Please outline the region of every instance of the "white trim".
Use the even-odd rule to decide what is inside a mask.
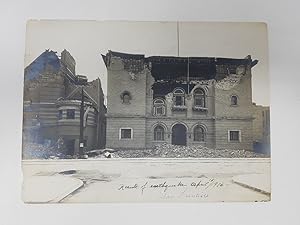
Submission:
[[[119,129],[119,140],[132,140],[133,138],[133,128],[129,127],[122,127],[120,128]],[[130,129],[131,131],[131,138],[121,138],[121,130],[123,129]]]
[[[165,133],[169,132],[169,130],[166,124],[160,121],[155,122],[154,125],[153,123],[151,127],[151,131],[153,134],[155,127],[159,125],[163,127],[165,131]]]
[[[180,87],[176,87],[175,89],[174,87],[173,94],[178,95],[185,95],[186,94],[184,89]],[[179,93],[174,93],[179,90],[183,92]]]
[[[207,135],[207,130],[206,126],[200,123],[195,124],[192,128],[192,138],[193,142],[198,143],[206,143]],[[199,127],[203,129],[204,139],[203,141],[195,141],[195,128],[198,127]]]
[[[228,142],[233,143],[238,143],[242,141],[242,135],[241,130],[228,130],[228,134],[227,132],[228,138]],[[230,138],[230,132],[232,131],[238,131],[239,133],[239,140],[237,141],[231,141]]]
[[[157,142],[161,141],[165,141],[166,137],[166,130],[164,126],[160,124],[156,124],[156,125],[153,129],[153,141],[159,141]],[[155,129],[158,127],[161,127],[163,130],[163,140],[155,140],[155,135],[156,137],[155,133]]]

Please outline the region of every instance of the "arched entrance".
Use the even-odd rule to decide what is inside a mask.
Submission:
[[[187,141],[186,132],[186,127],[182,124],[177,124],[172,127],[172,144],[175,145],[182,145],[186,146]]]

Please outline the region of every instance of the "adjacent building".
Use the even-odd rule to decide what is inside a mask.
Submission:
[[[82,94],[84,95],[84,148],[87,150],[105,147],[105,141],[106,123],[105,116],[106,110],[101,83],[99,78],[90,82],[88,81],[86,76],[76,75],[75,68],[76,64],[74,59],[68,51],[64,50],[59,58],[56,52],[50,50],[46,50],[28,66],[25,68],[24,83],[24,107],[23,130],[23,143],[30,142],[38,143],[51,146],[55,145],[68,155],[73,155],[78,153],[79,146],[80,124],[80,110]]]
[[[254,143],[254,147],[255,151],[267,154],[270,154],[270,108],[267,106],[255,105],[257,104],[253,103],[253,114],[254,118],[253,123],[253,132],[254,136],[253,137]]]
[[[252,60],[250,56],[241,59],[206,57],[180,57],[158,56],[145,57],[144,55],[109,51],[106,55],[101,55],[107,68],[107,115],[106,146],[110,148],[120,148],[140,149],[149,148],[156,144],[167,143],[178,145],[203,145],[211,148],[224,149],[240,149],[253,150],[253,107],[252,102],[251,69],[257,64],[258,60]]]

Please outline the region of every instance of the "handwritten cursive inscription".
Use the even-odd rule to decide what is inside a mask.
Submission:
[[[207,198],[210,191],[220,189],[225,185],[222,182],[218,181],[213,178],[201,177],[203,178],[190,179],[186,180],[168,179],[153,179],[135,183],[131,184],[120,184],[117,189],[119,191],[131,191],[139,193],[142,196],[146,194],[159,194],[161,198],[167,199],[180,197],[187,198]]]

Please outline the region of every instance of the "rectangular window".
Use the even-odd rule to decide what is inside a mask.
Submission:
[[[63,110],[59,110],[58,114],[58,118],[60,121],[63,117]]]
[[[70,119],[75,119],[75,109],[67,109],[67,117],[65,118]]]
[[[195,106],[205,107],[204,100],[204,98],[202,97],[197,97],[199,96],[195,97]]]
[[[235,142],[239,142],[240,140],[240,131],[229,131],[229,141]]]
[[[132,139],[132,129],[130,128],[121,128],[120,133],[120,139]]]
[[[183,97],[181,96],[176,96],[175,99],[175,104],[176,106],[180,106],[184,105]]]

